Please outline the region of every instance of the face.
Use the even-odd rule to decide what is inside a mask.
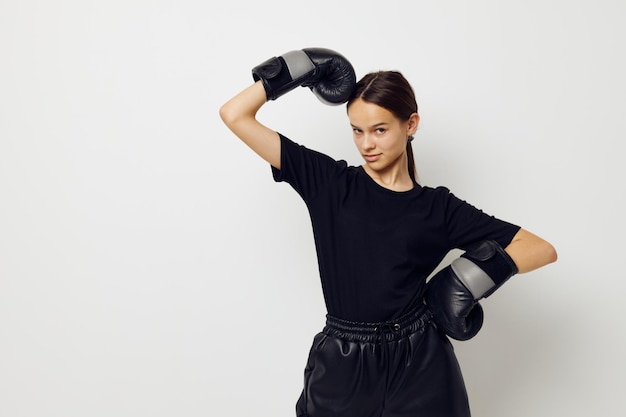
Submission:
[[[348,115],[353,131],[353,137],[355,144],[365,161],[367,167],[375,171],[382,171],[397,168],[406,169],[406,148],[408,137],[415,134],[420,117],[415,113],[407,120],[399,120],[393,113],[378,105],[357,99],[348,107]]]

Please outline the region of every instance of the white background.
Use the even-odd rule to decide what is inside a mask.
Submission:
[[[359,77],[375,69],[400,69],[415,87],[422,120],[414,145],[421,182],[430,186],[443,185],[485,211],[523,226],[552,242],[561,256],[557,263],[514,279],[482,304],[487,314],[483,331],[473,340],[455,344],[476,417],[623,416],[626,369],[624,311],[624,140],[626,132],[625,4],[622,0],[428,1],[269,1],[129,0],[85,1],[1,0],[0,17],[0,416],[291,416],[302,385],[302,373],[312,338],[325,321],[308,213],[294,191],[272,181],[269,167],[234,137],[219,120],[218,106],[252,82],[250,68],[270,57],[305,47],[331,47],[351,60]],[[300,143],[360,165],[343,107],[325,106],[303,87],[262,108],[259,119]]]

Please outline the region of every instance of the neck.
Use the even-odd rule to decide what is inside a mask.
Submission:
[[[408,162],[405,154],[398,162],[384,169],[376,170],[367,164],[363,164],[363,168],[368,175],[377,183],[383,187],[395,191],[406,191],[410,190],[415,186],[410,176],[407,168]]]

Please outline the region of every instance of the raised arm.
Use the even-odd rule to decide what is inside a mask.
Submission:
[[[248,146],[262,158],[276,168],[280,169],[280,140],[278,134],[258,121],[256,118],[256,114],[266,101],[266,93],[261,81],[257,81],[252,85],[242,91],[227,102],[220,109],[220,116],[228,128]]]
[[[353,67],[346,58],[334,51],[322,48],[306,48],[306,49],[288,52],[278,57],[271,58],[252,69],[253,78],[256,82],[232,98],[220,108],[220,115],[225,124],[245,143],[254,151],[273,166],[280,169],[280,140],[277,133],[259,122],[255,115],[267,100],[274,100],[299,86],[309,87],[318,98],[326,104],[334,105],[343,103],[347,101],[356,83],[356,77]]]

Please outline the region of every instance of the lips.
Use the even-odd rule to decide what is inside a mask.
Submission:
[[[381,154],[372,154],[370,155],[363,155],[364,159],[368,162],[374,162],[380,158]]]

